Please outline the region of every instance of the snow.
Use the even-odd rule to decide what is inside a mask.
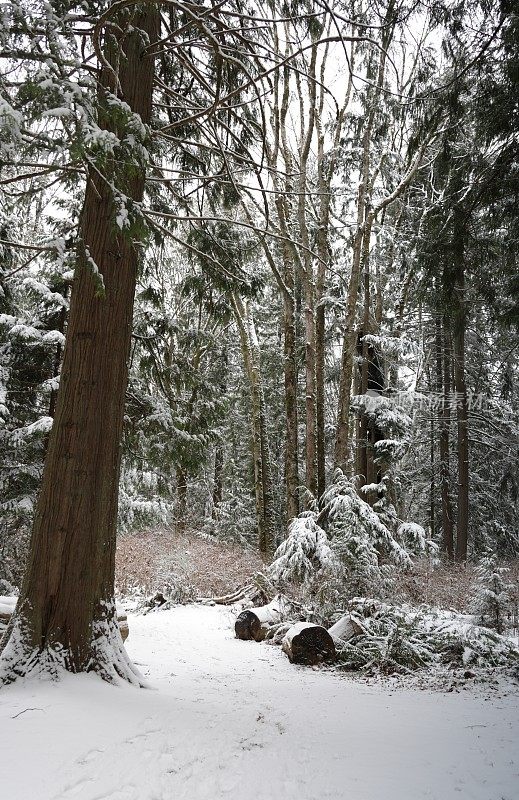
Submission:
[[[42,118],[47,117],[68,117],[72,116],[74,112],[71,108],[65,107],[57,107],[55,108],[49,109],[42,112],[41,115]]]
[[[16,606],[17,598],[12,596],[0,596],[0,614],[12,614],[14,611]]]
[[[228,608],[189,606],[129,618],[128,652],[155,690],[109,686],[93,675],[67,676],[59,683],[32,680],[0,690],[0,756],[1,796],[7,800],[220,800],[381,800],[516,800],[519,774],[519,699],[517,695],[429,692],[383,684],[369,685],[334,672],[291,666],[278,647],[235,640],[232,627],[235,616]]]
[[[29,425],[19,428],[12,432],[13,438],[20,440],[29,436],[46,434],[50,432],[53,422],[53,418],[45,415]]]

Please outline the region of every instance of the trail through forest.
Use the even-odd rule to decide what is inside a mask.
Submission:
[[[155,690],[147,691],[109,686],[93,675],[67,676],[59,683],[32,681],[16,684],[0,692],[0,771],[3,800],[225,800],[347,800],[515,800],[519,783],[519,697],[460,692],[444,693],[363,683],[334,673],[290,665],[279,648],[233,639],[233,615],[229,609],[193,605],[131,618],[128,651]]]

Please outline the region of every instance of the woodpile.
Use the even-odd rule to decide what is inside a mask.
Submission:
[[[1,637],[6,628],[9,621],[15,609],[17,601],[17,598],[13,596],[0,596],[0,637]],[[117,619],[123,642],[128,638],[129,632],[129,626],[126,611],[120,606],[116,606]]]
[[[328,629],[320,625],[308,622],[286,622],[287,616],[304,611],[303,607],[291,602],[288,598],[278,594],[268,605],[247,609],[240,612],[235,622],[236,637],[243,640],[263,641],[267,639],[274,644],[280,644],[291,663],[313,665],[334,661],[337,655],[336,646],[340,648],[342,644],[363,632],[362,626],[348,614],[342,617]]]

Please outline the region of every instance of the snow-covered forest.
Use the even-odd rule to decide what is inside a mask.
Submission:
[[[240,790],[245,775],[262,777],[244,798],[405,798],[512,800],[519,769],[511,732],[518,709],[519,499],[519,17],[513,0],[221,0],[5,1],[0,6],[0,714],[9,742],[8,800],[28,797],[141,800],[174,796],[217,800]],[[22,779],[16,748],[33,751],[45,731],[44,710],[54,744]],[[193,742],[187,746],[150,693],[134,689],[156,684]],[[61,702],[84,732],[68,743]],[[400,753],[384,743],[401,734],[392,713],[407,719]],[[415,760],[409,776],[400,774],[404,750]],[[382,751],[374,774],[367,741]],[[210,705],[198,718],[194,700]],[[111,684],[130,684],[118,698]],[[140,773],[148,753],[149,783]]]

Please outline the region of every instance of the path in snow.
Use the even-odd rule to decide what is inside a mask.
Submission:
[[[227,609],[192,606],[130,618],[128,651],[157,690],[145,692],[128,687],[109,687],[93,676],[70,676],[59,684],[32,681],[0,691],[0,800],[242,800],[517,800],[519,796],[519,696],[485,699],[466,692],[446,694],[365,685],[338,675],[290,665],[278,648],[233,639],[233,615]]]

